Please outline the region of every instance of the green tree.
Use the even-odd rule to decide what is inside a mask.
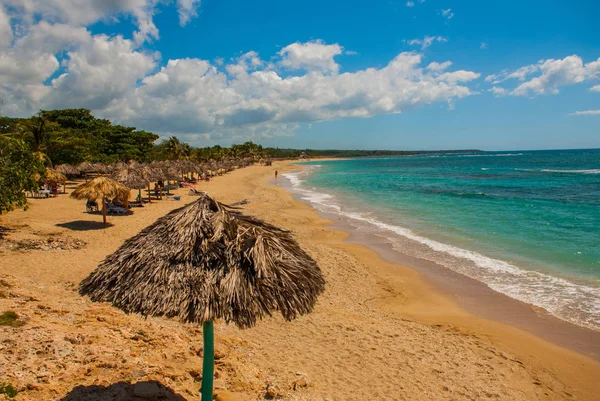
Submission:
[[[0,139],[0,214],[23,206],[26,210],[26,199],[24,191],[31,191],[37,189],[37,183],[35,177],[36,174],[43,175],[45,170],[43,164],[39,159],[35,157],[27,143],[23,139],[7,137],[4,134]]]

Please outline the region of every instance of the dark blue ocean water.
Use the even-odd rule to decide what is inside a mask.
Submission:
[[[600,329],[600,150],[564,150],[552,151],[488,152],[481,154],[441,154],[405,157],[363,158],[345,160],[309,162],[304,173],[286,175],[303,197],[321,210],[343,214],[360,229],[388,238],[399,251],[436,262],[486,283],[492,288],[513,297],[545,308],[555,315],[579,324]]]

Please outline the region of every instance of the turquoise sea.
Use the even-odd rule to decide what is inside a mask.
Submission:
[[[436,262],[460,273],[481,281],[496,291],[540,307],[561,318],[577,324],[600,330],[600,149],[594,150],[521,151],[460,154],[432,154],[428,155],[307,162],[304,171],[284,175],[291,183],[293,190],[319,210],[342,215],[359,230],[387,238],[399,252]]]

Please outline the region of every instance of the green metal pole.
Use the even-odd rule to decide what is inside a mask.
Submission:
[[[203,324],[203,342],[204,346],[203,353],[203,369],[202,374],[201,401],[212,401],[214,368],[214,338],[213,321],[208,321]]]

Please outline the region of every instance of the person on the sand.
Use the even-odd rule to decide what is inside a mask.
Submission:
[[[276,169],[275,171],[275,176],[276,180],[278,176],[278,172]]]

